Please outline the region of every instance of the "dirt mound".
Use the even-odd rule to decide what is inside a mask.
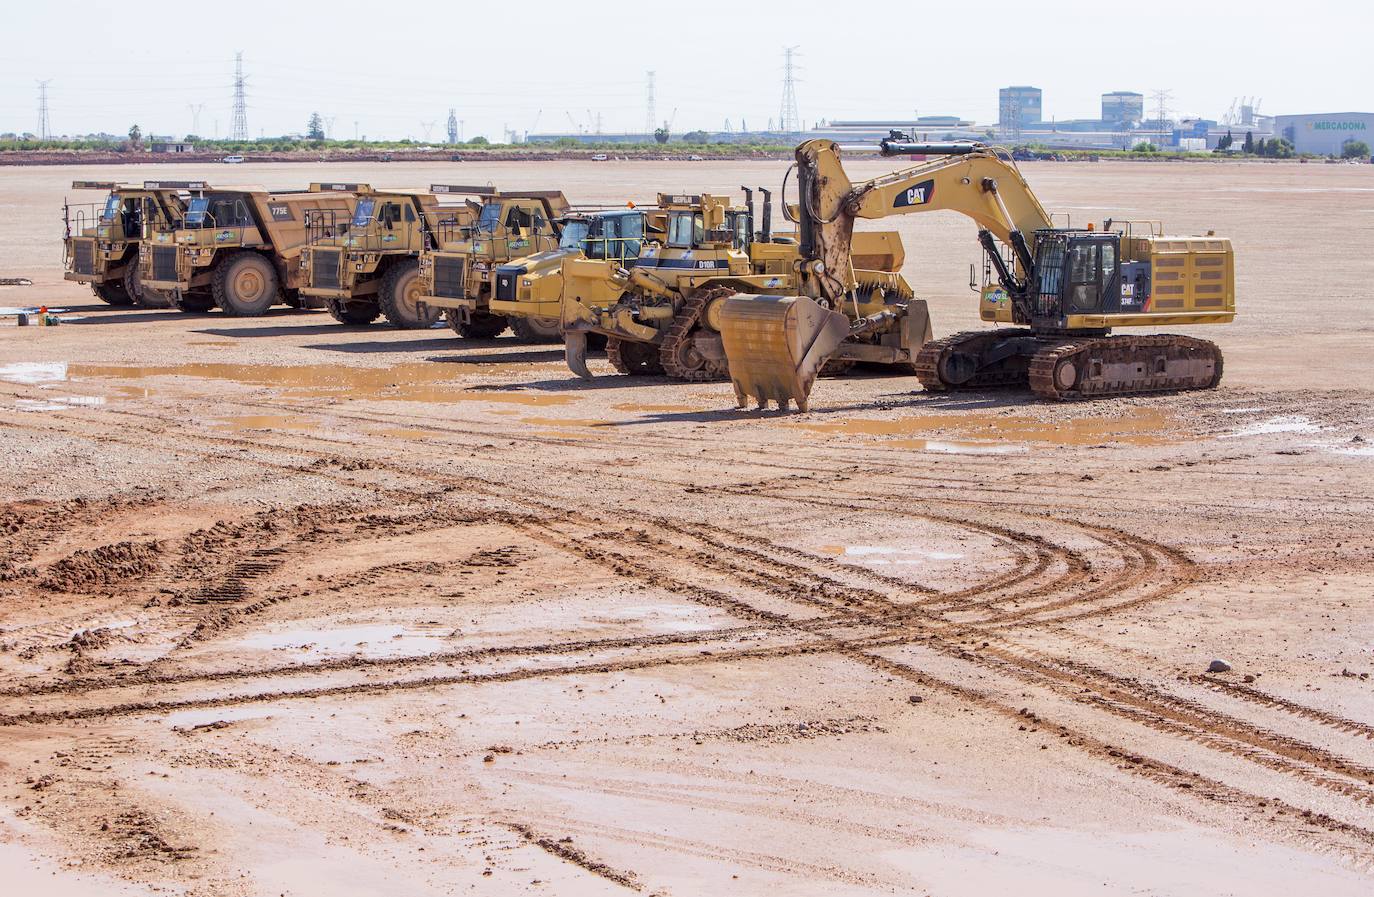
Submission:
[[[49,566],[37,585],[51,591],[81,591],[144,577],[157,570],[160,561],[161,547],[157,541],[137,542],[126,541],[91,549],[81,549]]]

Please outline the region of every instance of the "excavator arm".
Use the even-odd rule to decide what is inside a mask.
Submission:
[[[796,148],[801,297],[734,296],[724,304],[722,335],[737,398],[742,407],[751,397],[763,406],[774,400],[783,408],[792,400],[805,410],[809,390],[826,359],[848,338],[875,324],[865,319],[852,322],[837,310],[858,284],[852,261],[854,221],[942,210],[962,213],[978,224],[980,236],[1014,302],[1027,303],[1033,265],[1031,244],[1035,231],[1053,226],[1049,216],[1005,150],[981,144],[913,144],[896,136],[881,143],[883,156],[924,154],[936,158],[855,185],[842,167],[840,146],[828,140],[809,140]],[[993,241],[999,241],[1012,249],[1013,265],[1005,264]]]

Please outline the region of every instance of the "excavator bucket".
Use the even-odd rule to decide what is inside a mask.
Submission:
[[[816,377],[826,361],[850,333],[847,316],[826,309],[810,298],[738,294],[724,300],[720,310],[719,323],[730,373],[739,406],[745,408],[752,397],[761,409],[776,401],[779,410],[787,408],[789,401],[795,401],[799,410],[807,411],[810,392]]]

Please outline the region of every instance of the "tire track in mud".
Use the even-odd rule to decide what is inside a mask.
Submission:
[[[1333,728],[1342,733],[1361,736],[1368,740],[1374,740],[1374,725],[1344,717],[1338,714],[1299,703],[1241,683],[1230,682],[1204,675],[1191,675],[1189,679],[1215,692],[1220,693],[1270,709],[1275,709]]]
[[[1374,770],[1302,741],[1245,722],[1201,704],[1166,693],[1157,688],[1063,659],[1037,660],[986,645],[982,651],[972,652],[948,640],[949,634],[957,637],[984,633],[975,625],[932,621],[928,615],[903,614],[903,605],[890,603],[882,596],[868,590],[856,590],[849,601],[840,596],[837,613],[857,613],[846,608],[888,603],[890,615],[901,618],[910,637],[921,639],[924,648],[1035,684],[1050,684],[1061,697],[1249,761],[1366,804],[1374,804],[1374,792],[1363,786],[1374,783]],[[787,575],[818,577],[812,570],[773,560]],[[1132,570],[1120,579],[1119,588],[1130,588],[1143,574]],[[756,587],[764,585],[757,574],[745,569],[740,580]],[[772,559],[759,552],[748,552],[755,565]],[[722,570],[739,569],[734,565],[714,559],[710,565]],[[719,552],[730,550],[726,543],[712,539],[709,544]],[[1361,782],[1357,785],[1313,770],[1321,770]],[[878,625],[893,620],[881,618],[864,620]],[[832,589],[843,594],[843,585],[833,582]],[[1091,597],[1100,597],[1106,587],[1098,587]],[[785,593],[788,580],[777,583]],[[990,653],[1001,663],[988,662]],[[719,555],[705,555],[702,561]]]
[[[812,644],[782,648],[766,648],[749,651],[722,652],[718,659],[742,659],[750,657],[768,657],[787,656],[795,653],[836,652],[893,670],[905,670],[904,676],[915,677],[926,684],[969,698],[970,692],[962,686],[944,681],[873,653],[876,648],[904,644],[912,638],[908,631],[898,635],[891,635],[881,638],[871,638],[865,641],[843,641],[831,638],[821,645]],[[662,662],[703,662],[696,658],[673,660],[649,659],[623,665],[619,664],[600,667],[566,667],[545,672],[525,670],[484,676],[480,678],[468,677],[434,677],[414,683],[371,684],[363,687],[373,690],[388,690],[394,687],[422,687],[433,684],[443,684],[447,681],[499,681],[497,677],[503,678],[513,676],[521,678],[536,675],[553,675],[577,672],[607,671],[639,668],[644,665],[655,665]],[[1250,802],[1259,808],[1284,805],[1272,799],[1263,799],[1218,782],[1205,779],[1199,775],[1146,758],[1134,758],[1129,765],[1133,768],[1143,768],[1148,775],[1175,784],[1181,779],[1190,779],[1205,783],[1210,790],[1208,796],[1223,793],[1230,799]],[[845,597],[855,606],[867,607],[870,611],[882,605],[872,592],[856,591],[838,580],[827,583],[813,571],[807,571],[813,582],[821,580],[818,599],[814,594],[809,597],[809,603],[823,605],[830,601],[839,601],[834,607],[836,613],[846,613]],[[1374,833],[1328,817],[1295,811],[1308,823],[1330,831],[1354,835],[1364,842],[1365,850],[1374,840]],[[1075,746],[1090,746],[1109,757],[1116,758],[1129,755],[1100,740],[1060,727],[1062,734]],[[1101,691],[1104,684],[1093,676],[1086,676],[1088,692],[1095,706],[1105,709],[1117,708],[1116,715],[1129,718],[1130,714],[1103,698]],[[1299,744],[1297,748],[1306,763],[1334,765],[1344,770],[1353,769],[1355,765],[1329,755],[1315,754],[1304,750],[1307,746]],[[1294,750],[1293,744],[1279,744],[1262,733],[1246,732],[1242,727],[1241,734],[1259,739],[1264,745],[1263,750],[1272,756],[1274,746]],[[843,509],[855,513],[878,511],[892,513],[901,513],[900,509],[851,505]],[[385,465],[393,472],[402,476],[433,477],[426,473],[393,465]],[[1119,594],[1120,588],[1113,589],[1110,585],[1092,590],[1091,594],[1094,600]],[[978,700],[1004,714],[1014,712],[1011,707],[992,700],[982,694]],[[1013,662],[1002,659],[1022,679],[1029,675],[1024,662]],[[1208,708],[1202,711],[1205,724],[1212,727],[1218,723],[1218,713]],[[623,568],[623,557],[617,560],[606,555],[596,555],[600,550],[593,547],[573,545],[597,556],[611,560]],[[1012,620],[1044,612],[1042,607],[1039,611],[1029,610],[1007,611]],[[290,449],[278,446],[266,446],[261,443],[250,443],[253,448],[301,453],[299,448]],[[330,693],[329,689],[290,693],[282,696],[307,697]],[[1079,612],[1077,618],[1115,611],[1118,606]],[[466,485],[483,484],[490,488],[497,485],[475,477],[462,477]],[[1311,785],[1312,774],[1299,767],[1283,767],[1292,770]],[[1138,566],[1127,579],[1127,587],[1147,577],[1149,573],[1137,575]],[[746,556],[731,565],[736,568],[756,562],[757,558]],[[781,625],[793,625],[785,615],[764,615],[776,618],[772,622]],[[1055,609],[1072,606],[1078,599],[1060,598]],[[1167,560],[1187,560],[1180,551],[1175,553],[1162,552]],[[1142,552],[1137,557],[1146,557],[1145,566],[1158,565],[1158,556],[1149,556]],[[948,650],[959,652],[959,659],[967,659],[969,651],[949,645]],[[1133,599],[1131,604],[1158,599],[1152,594]],[[1152,706],[1146,715],[1155,718],[1167,718],[1167,714],[1158,714]],[[725,596],[727,602],[736,606],[736,612],[743,610],[735,599]],[[977,633],[978,628],[962,623],[969,635]],[[1236,740],[1229,735],[1220,736],[1225,744],[1230,745]],[[244,700],[258,700],[272,696],[246,696]],[[1251,759],[1259,755],[1242,752],[1238,755]],[[1190,791],[1193,786],[1187,783],[1178,786]],[[899,605],[891,612],[899,613],[904,609]],[[1171,588],[1175,591],[1184,586],[1176,584]],[[1134,694],[1136,701],[1145,700],[1138,694]],[[546,504],[546,508],[568,512]],[[501,496],[509,500],[510,496],[502,492]],[[635,522],[642,524],[646,521],[642,518]],[[740,572],[736,569],[719,572]],[[1074,698],[1081,704],[1084,699]],[[933,641],[928,639],[926,644],[930,645]],[[718,658],[712,655],[712,663]],[[1072,693],[1065,697],[1075,698]],[[351,686],[346,690],[356,690]],[[729,533],[736,537],[740,534]]]

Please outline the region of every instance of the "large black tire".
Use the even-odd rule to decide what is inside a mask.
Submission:
[[[403,329],[427,329],[439,320],[441,309],[430,307],[419,300],[425,294],[419,276],[419,259],[404,259],[392,265],[383,276],[377,299],[381,312],[393,326]]]
[[[376,301],[368,300],[348,302],[332,298],[327,300],[327,308],[331,316],[338,322],[349,325],[367,325],[371,323],[382,313]]]
[[[252,251],[240,251],[218,265],[213,275],[211,285],[215,302],[227,315],[243,317],[262,316],[272,306],[282,300],[279,278],[276,269],[268,259]]]
[[[113,281],[102,284],[91,284],[92,291],[95,296],[106,303],[113,306],[127,306],[133,304],[133,299],[126,291],[122,282]]]
[[[211,294],[202,290],[191,292],[183,292],[180,296],[180,300],[175,303],[177,308],[184,312],[197,314],[209,312],[216,306],[215,300]]]
[[[468,339],[491,340],[504,332],[508,325],[508,320],[502,315],[495,315],[488,312],[472,312],[468,321],[464,321],[461,311],[456,309],[445,309],[445,318],[450,328],[461,337]]]
[[[511,316],[509,320],[510,327],[518,340],[524,343],[536,344],[559,343],[563,341],[560,322],[555,318]]]
[[[127,294],[133,297],[138,305],[146,308],[163,309],[170,308],[174,305],[172,293],[143,287],[138,264],[136,260],[126,266],[123,278],[124,289]]]

